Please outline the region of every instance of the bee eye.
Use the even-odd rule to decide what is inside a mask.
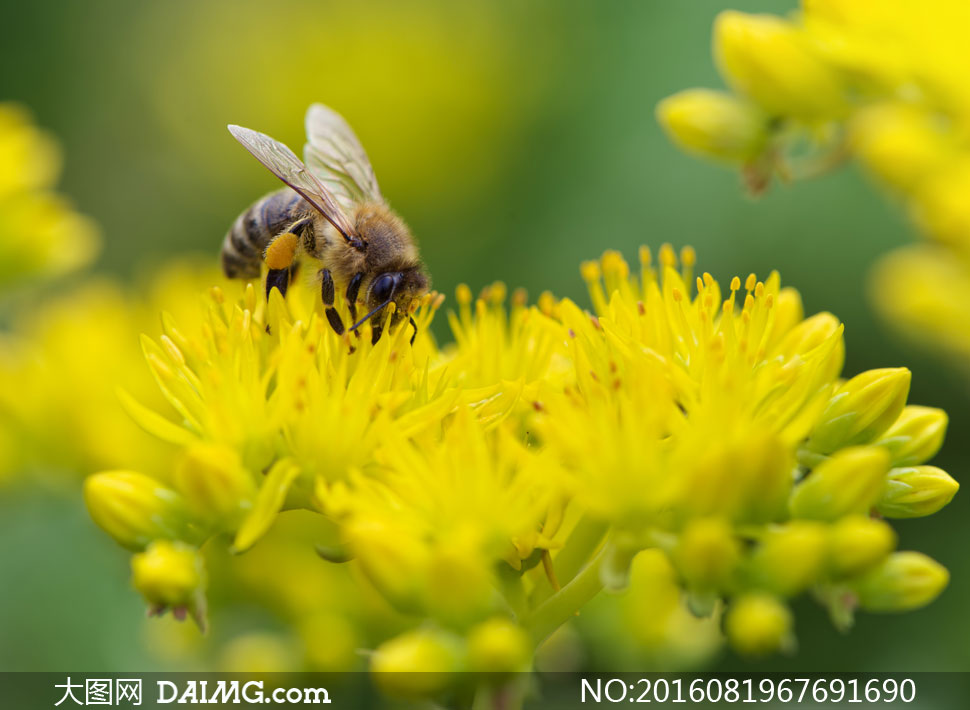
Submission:
[[[393,274],[387,273],[378,277],[375,281],[372,287],[371,292],[375,300],[379,302],[383,302],[390,299],[397,284],[398,278]]]

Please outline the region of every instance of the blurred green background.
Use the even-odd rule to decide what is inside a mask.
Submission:
[[[878,255],[915,237],[901,212],[852,169],[791,188],[776,188],[756,203],[744,197],[736,174],[684,156],[665,139],[652,114],[657,100],[684,87],[720,85],[710,57],[711,20],[724,7],[786,13],[796,1],[638,0],[599,2],[365,2],[206,0],[135,3],[117,0],[4,2],[0,24],[0,99],[23,102],[63,143],[67,163],[60,189],[103,226],[106,244],[96,270],[133,280],[167,255],[196,253],[215,261],[224,231],[249,202],[277,185],[235,142],[224,127],[231,122],[260,129],[296,148],[302,145],[302,113],[313,100],[326,102],[347,116],[368,149],[385,194],[417,234],[436,288],[448,293],[462,280],[477,288],[492,280],[583,299],[577,264],[611,247],[634,258],[638,244],[694,244],[701,267],[720,279],[778,268],[785,283],[799,287],[809,313],[830,309],[846,322],[847,374],[874,367],[908,365],[914,372],[911,402],[946,408],[952,418],[947,444],[934,462],[960,479],[970,457],[970,396],[963,377],[914,344],[901,343],[875,316],[867,300],[866,274]],[[52,491],[22,482],[0,496],[0,670],[150,669],[152,662],[142,646],[141,601],[128,588],[127,558],[89,521],[81,502],[78,477]],[[949,589],[928,609],[902,616],[861,615],[852,634],[842,638],[809,599],[797,604],[798,655],[753,663],[723,655],[714,670],[970,670],[970,617],[962,603],[970,591],[970,503],[965,492],[936,517],[897,523],[901,549],[920,549],[945,564],[953,573]],[[592,659],[608,671],[612,659]]]

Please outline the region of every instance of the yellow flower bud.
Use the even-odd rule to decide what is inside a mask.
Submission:
[[[845,383],[835,392],[821,416],[807,444],[807,448],[817,453],[828,454],[844,447],[870,443],[885,432],[899,417],[905,405],[911,381],[911,372],[905,368],[884,368],[871,370],[860,374]]]
[[[173,607],[195,607],[203,582],[203,570],[201,557],[196,549],[183,543],[159,540],[149,545],[144,552],[134,555],[131,560],[133,585],[151,606],[160,608]]]
[[[923,554],[916,552],[897,552],[889,557],[880,565],[855,582],[853,587],[859,599],[860,607],[868,611],[884,612],[907,611],[927,605],[939,595],[949,581],[949,574],[945,567]]]
[[[823,461],[798,484],[792,493],[789,506],[793,517],[823,520],[833,520],[852,513],[867,513],[880,497],[889,468],[889,455],[884,449],[877,447],[854,447],[840,451],[830,458]]]
[[[771,114],[808,119],[818,119],[839,114],[843,107],[842,87],[837,73],[815,55],[801,30],[792,23],[774,15],[754,15],[733,11],[724,11],[716,19],[714,29],[714,52],[721,74],[734,89],[755,101]]]
[[[877,502],[877,510],[883,515],[890,518],[910,518],[926,516],[935,513],[950,502],[959,488],[959,484],[943,470],[933,466],[924,465],[890,470],[881,498]]]
[[[793,644],[791,612],[780,600],[767,595],[747,595],[733,602],[728,612],[725,624],[725,629],[729,640],[734,648],[740,653],[754,656],[763,655],[790,648]]]
[[[531,644],[528,634],[518,625],[505,617],[496,617],[478,625],[471,630],[467,638],[469,663],[469,669],[474,672],[499,673],[511,673],[528,671],[531,663]]]
[[[680,92],[661,101],[656,110],[658,121],[672,140],[684,150],[709,158],[742,162],[754,158],[763,150],[767,137],[765,117],[754,105],[725,92],[703,89],[692,89]]]
[[[389,695],[413,698],[427,698],[447,689],[455,679],[455,674],[464,670],[465,660],[461,640],[450,634],[432,629],[420,629],[403,634],[380,645],[371,657],[371,671],[378,686]]]
[[[818,580],[823,571],[827,547],[826,527],[822,524],[808,521],[794,521],[770,531],[748,562],[748,575],[752,584],[782,596],[791,596],[797,594]]]
[[[906,191],[916,185],[926,176],[933,173],[952,155],[953,147],[949,145],[928,113],[912,105],[892,103],[879,105],[864,109],[855,115],[850,126],[850,140],[855,153],[872,173],[893,187]]]
[[[881,520],[873,519],[863,515],[854,515],[843,518],[835,523],[829,531],[829,563],[836,576],[854,576],[882,561],[894,549],[896,542],[896,534],[888,524]]]
[[[841,322],[833,315],[824,311],[799,322],[787,332],[774,349],[772,355],[782,355],[786,360],[798,356],[802,359],[808,359],[813,363],[815,370],[814,380],[819,388],[830,383],[837,378],[844,364],[845,348]],[[786,292],[782,291],[779,298],[780,306],[785,306],[780,296]],[[797,315],[800,305],[799,301],[795,306]]]
[[[718,518],[709,518],[692,521],[686,528],[675,551],[674,558],[681,575],[692,588],[700,590],[719,589],[728,583],[740,557],[740,546],[731,527],[725,520]]]
[[[889,450],[892,466],[909,466],[922,463],[933,457],[942,445],[948,423],[948,416],[944,410],[918,406],[907,406],[889,429],[884,432],[876,444]]]
[[[125,471],[110,471],[92,475],[84,481],[84,499],[90,514],[95,523],[122,545],[133,550],[143,550],[153,539],[191,539],[191,533],[186,513],[184,502],[176,492],[165,487],[155,479],[137,472]]]
[[[243,467],[237,452],[230,447],[216,444],[200,443],[187,449],[175,469],[174,484],[194,513],[203,519],[210,520],[228,529],[233,529],[252,506],[256,493],[256,484],[252,475]]]

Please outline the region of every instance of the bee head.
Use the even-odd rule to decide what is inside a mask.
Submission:
[[[372,279],[367,289],[365,300],[369,313],[356,324],[355,328],[372,316],[376,316],[391,302],[395,303],[396,307],[391,324],[395,325],[408,315],[412,301],[426,293],[429,287],[429,281],[427,275],[416,266],[399,271],[390,271],[379,274]]]

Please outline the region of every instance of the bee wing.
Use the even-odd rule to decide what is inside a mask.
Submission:
[[[287,146],[264,134],[253,130],[235,125],[228,125],[229,131],[250,153],[282,181],[298,193],[315,208],[350,242],[355,235],[355,228],[340,206],[332,193]]]
[[[332,192],[346,209],[352,209],[353,205],[362,201],[384,202],[372,167],[365,151],[352,129],[340,115],[325,105],[317,103],[310,106],[306,114],[305,125],[308,140],[304,148],[304,157],[308,167]]]

